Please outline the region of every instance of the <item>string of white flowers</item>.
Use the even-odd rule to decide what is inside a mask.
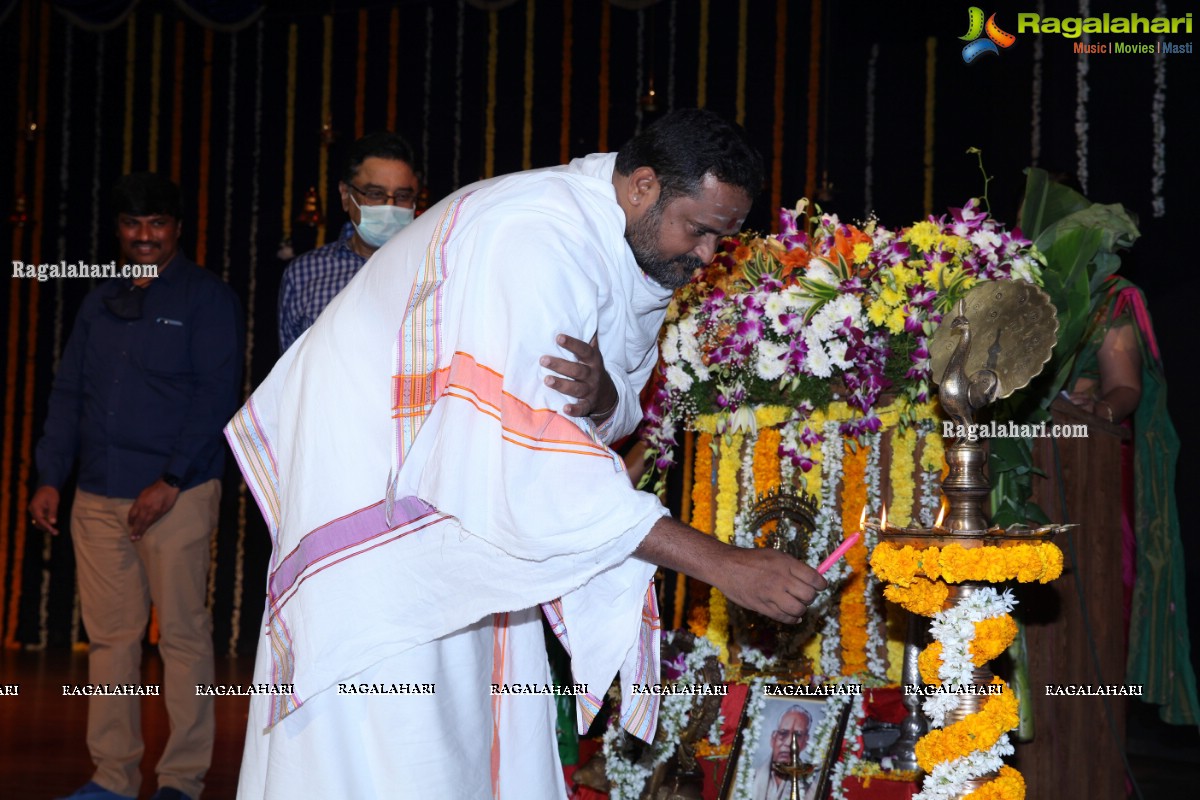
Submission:
[[[1031,97],[1031,165],[1037,166],[1040,158],[1042,132],[1041,125],[1042,95],[1043,39],[1040,35],[1034,37]],[[1044,0],[1038,0],[1037,11],[1039,20],[1045,16]]]
[[[933,639],[941,645],[941,664],[937,673],[945,686],[952,687],[966,686],[972,682],[974,666],[971,659],[970,645],[975,633],[975,623],[1011,612],[1016,603],[1011,591],[1006,588],[1002,593],[990,586],[979,588],[959,600],[953,607],[937,613],[930,624],[930,633]],[[935,727],[944,727],[947,715],[959,707],[961,696],[952,692],[945,692],[928,697],[923,704],[923,711]]]
[[[779,480],[780,486],[791,487],[799,492],[803,490],[806,484],[802,472],[797,483],[796,464],[792,464],[792,458],[779,457]],[[789,444],[793,447],[799,445],[800,429],[805,423],[799,421],[797,414],[792,414],[784,421],[784,425],[779,426],[779,437],[780,445]]]
[[[864,217],[869,217],[874,209],[873,190],[873,158],[875,147],[875,123],[877,67],[879,52],[879,43],[872,43],[867,66],[865,124]]]
[[[745,711],[746,723],[743,730],[739,762],[736,766],[737,772],[733,789],[733,800],[755,800],[752,795],[754,782],[754,769],[747,767],[748,759],[757,749],[762,729],[762,718],[766,700],[762,689],[767,681],[758,677],[749,684],[747,696],[747,703]],[[770,683],[776,682],[771,678]]]
[[[696,697],[686,694],[663,696],[658,715],[658,731],[662,734],[655,736],[652,744],[643,748],[638,761],[631,761],[623,756],[626,733],[619,723],[610,724],[602,739],[602,748],[605,760],[605,772],[610,784],[610,800],[635,800],[639,798],[654,769],[672,757],[678,745],[679,733],[687,724]],[[701,677],[703,668],[710,658],[718,659],[719,650],[705,638],[695,638],[691,650],[685,655],[683,672],[673,683],[681,685],[697,683]],[[675,631],[663,634],[663,646],[669,646],[675,638]],[[717,742],[719,743],[720,728],[716,727]],[[707,733],[711,740],[714,732],[711,728]]]
[[[920,487],[920,519],[923,526],[931,527],[934,523],[941,506],[942,499],[941,490],[941,469],[921,469],[919,477]],[[935,429],[935,423],[930,420],[922,420],[916,425],[918,441],[924,442]]]
[[[851,696],[831,696],[826,702],[825,715],[815,728],[814,746],[807,749],[813,753],[812,759],[808,763],[818,764],[824,760],[830,746],[840,746],[844,742],[855,743],[861,734],[861,721],[865,714],[865,701],[862,695]],[[847,794],[844,784],[846,776],[862,761],[861,754],[852,746],[835,761],[830,777],[830,797],[834,800],[846,800]],[[847,725],[839,742],[832,742],[839,716],[846,703],[852,703],[852,709],[847,721]]]
[[[866,648],[868,672],[875,678],[885,679],[887,674],[885,605],[883,600],[881,583],[872,571],[868,569],[864,589],[867,635]],[[867,487],[867,517],[877,516],[882,504],[882,482],[881,465],[882,437],[881,433],[868,433],[863,438],[863,446],[869,448],[865,473]],[[878,530],[864,526],[863,535],[868,557],[878,543]]]
[[[821,558],[831,550],[835,527],[840,521],[839,488],[843,473],[844,444],[837,421],[827,419],[822,430],[824,440],[822,444],[822,494],[810,553]],[[842,670],[839,614],[829,613],[824,615],[819,663],[813,666],[818,676],[838,676]],[[825,574],[831,585],[836,585],[849,572],[845,559],[841,559]],[[832,603],[833,593],[828,589],[817,597],[817,601],[823,609],[825,603]]]
[[[1003,764],[1003,758],[1016,752],[1010,742],[1007,734],[1002,734],[994,746],[984,751],[974,751],[965,756],[938,764],[924,780],[921,792],[913,796],[913,800],[954,800],[962,795],[967,789],[967,782],[999,770]]]
[[[1085,47],[1090,41],[1090,34],[1084,33],[1082,37],[1084,48],[1077,61],[1076,80],[1076,98],[1075,121],[1077,167],[1076,176],[1083,194],[1088,194],[1088,124],[1087,107],[1089,96],[1088,74],[1089,70],[1089,57]],[[1080,17],[1087,19],[1090,15],[1090,0],[1079,0]]]
[[[1159,49],[1155,51],[1154,70],[1154,93],[1152,103],[1153,145],[1152,168],[1153,172],[1151,184],[1152,198],[1152,214],[1156,219],[1165,216],[1165,198],[1163,193],[1165,180],[1166,164],[1165,141],[1165,112],[1167,81],[1166,69],[1167,57],[1161,49],[1162,36],[1159,36]],[[1168,17],[1166,3],[1160,0],[1156,4],[1156,14],[1162,18]]]
[[[744,437],[742,444],[740,472],[740,496],[739,508],[751,507],[755,505],[758,494],[761,490],[755,483],[754,456],[759,433],[756,428],[753,432],[748,432]]]

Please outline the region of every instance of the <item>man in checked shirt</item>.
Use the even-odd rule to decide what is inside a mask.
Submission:
[[[279,299],[279,325],[280,353],[285,352],[300,335],[311,326],[323,309],[347,284],[376,250],[413,220],[419,185],[411,146],[401,137],[389,131],[367,134],[353,144],[339,186],[342,207],[349,217],[338,240],[293,259],[283,275]]]

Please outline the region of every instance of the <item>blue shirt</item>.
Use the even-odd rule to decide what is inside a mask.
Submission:
[[[238,407],[242,358],[242,317],[237,296],[221,279],[177,253],[145,290],[140,320],[122,320],[103,303],[131,284],[127,279],[111,279],[90,292],[83,301],[53,384],[44,433],[35,450],[40,484],[61,488],[78,456],[80,489],[112,498],[133,498],[167,472],[178,477],[184,490],[222,475],[224,454],[222,427]]]
[[[297,257],[287,266],[282,279],[279,300],[279,325],[280,353],[285,352],[298,337],[313,324],[321,312],[348,283],[368,260],[352,250],[349,243],[355,229],[351,223],[345,223],[338,240]]]

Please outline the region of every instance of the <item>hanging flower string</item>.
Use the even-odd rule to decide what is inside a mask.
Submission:
[[[842,630],[842,674],[849,676],[865,671],[867,667],[867,612],[865,600],[865,591],[867,580],[867,548],[861,540],[845,556],[850,576],[841,590],[840,611],[840,622]],[[868,451],[864,446],[855,447],[848,441],[845,445],[846,452],[843,459],[843,474],[841,518],[841,527],[847,537],[858,530],[867,501],[866,466]]]

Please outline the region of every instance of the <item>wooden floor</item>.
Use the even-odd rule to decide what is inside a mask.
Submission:
[[[88,698],[63,696],[62,685],[87,682],[87,653],[61,650],[45,653],[0,650],[0,686],[19,685],[19,696],[0,694],[0,800],[46,800],[66,795],[90,780],[94,770],[85,743]],[[206,779],[205,800],[234,798],[245,733],[248,699],[217,697],[215,701],[216,731],[212,766]],[[144,697],[142,722],[145,753],[142,764],[143,781],[140,799],[150,798],[156,788],[154,769],[170,731],[162,697]],[[250,684],[254,659],[248,656],[237,659],[217,658],[216,684]],[[153,649],[147,651],[143,666],[144,684],[161,684],[162,663]]]

